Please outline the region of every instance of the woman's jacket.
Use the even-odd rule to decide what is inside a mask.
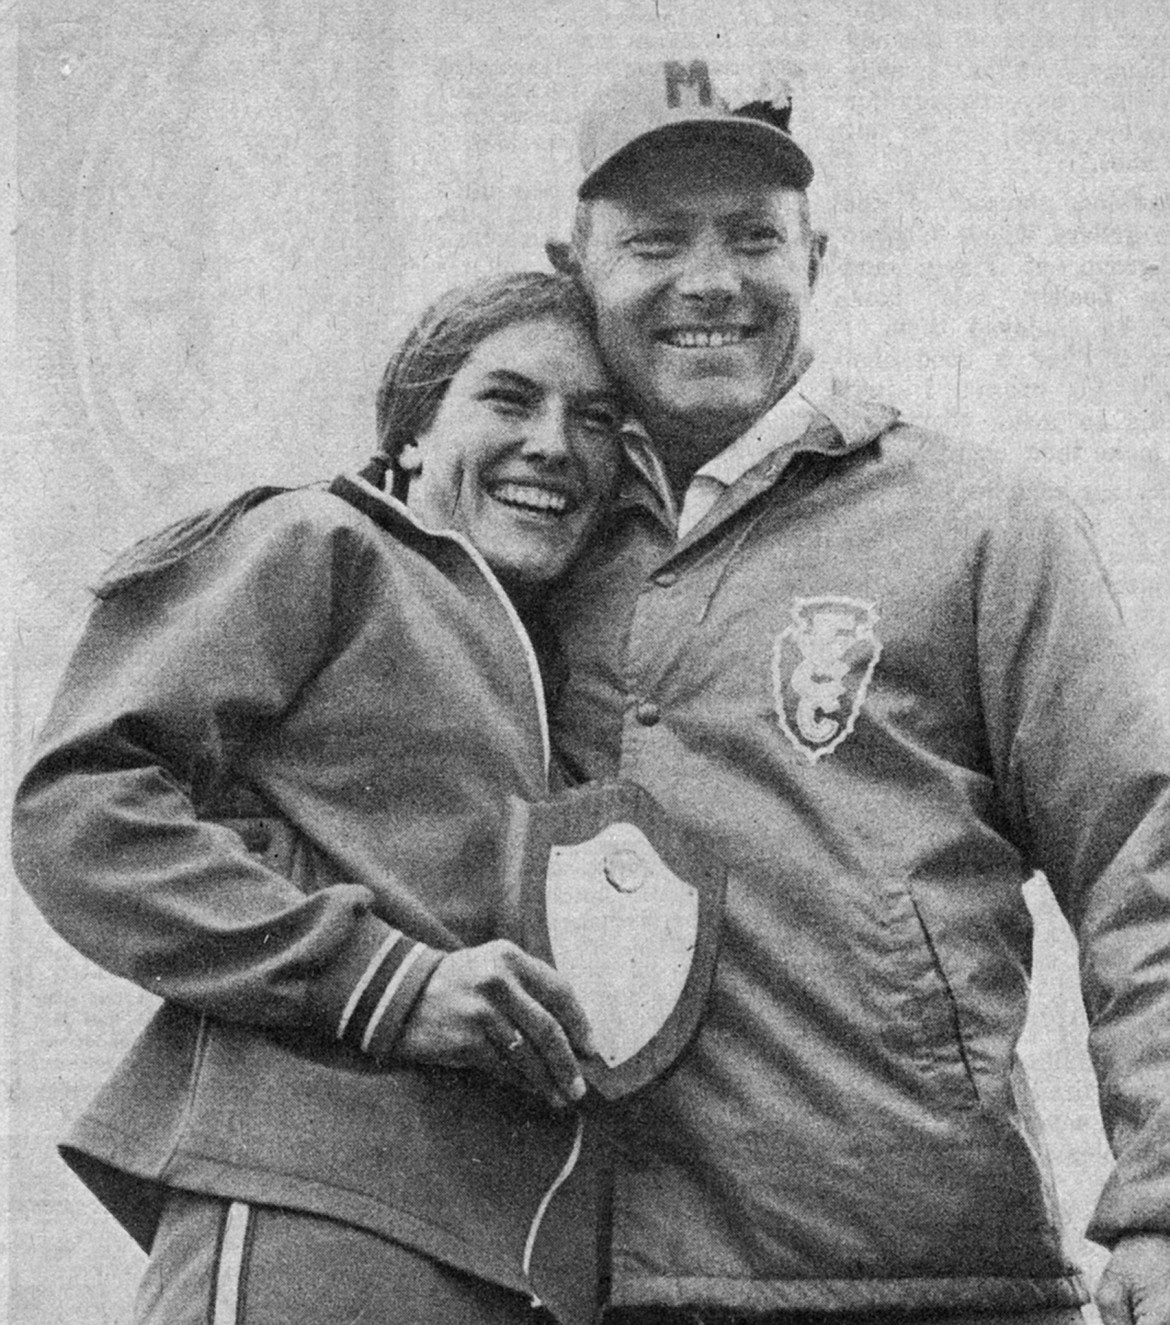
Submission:
[[[392,1059],[396,1031],[442,951],[499,937],[504,925],[498,850],[507,796],[544,797],[548,752],[541,674],[527,633],[485,563],[459,538],[422,531],[406,510],[360,479],[341,479],[331,489],[257,493],[165,570],[126,582],[97,606],[66,673],[16,804],[13,847],[20,878],[55,929],[95,962],[159,995],[163,1006],[66,1142],[64,1155],[141,1243],[148,1246],[167,1186],[300,1209],[352,1222],[518,1291],[538,1290],[552,1305],[577,1298],[595,1243],[587,1162],[561,1190],[538,1231],[529,1278],[521,1262],[537,1208],[573,1147],[576,1120],[476,1073],[403,1068]],[[242,801],[292,842],[278,868],[225,823]]]

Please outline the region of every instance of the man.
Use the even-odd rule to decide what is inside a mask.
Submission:
[[[1079,1320],[1085,1286],[1062,1250],[1054,1197],[1015,1045],[1024,1019],[1031,934],[1021,885],[1042,868],[1078,934],[1103,1107],[1118,1159],[1089,1231],[1115,1251],[1099,1293],[1104,1322],[1170,1321],[1170,1008],[1167,741],[1138,681],[1081,515],[1034,476],[1002,469],[903,422],[893,408],[837,391],[813,358],[805,325],[827,241],[811,227],[805,192],[814,168],[788,132],[787,99],[760,88],[731,98],[703,60],[638,67],[596,103],[582,130],[583,179],[572,244],[549,244],[550,258],[582,282],[595,303],[604,355],[630,396],[650,443],[644,469],[563,598],[571,673],[556,714],[560,743],[583,777],[625,777],[644,784],[679,821],[706,837],[729,864],[729,909],[715,988],[702,1029],[678,1068],[626,1111],[614,1203],[613,1318],[625,1322],[854,1319],[1050,1322]]]

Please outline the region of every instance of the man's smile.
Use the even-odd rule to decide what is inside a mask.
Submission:
[[[657,339],[661,342],[676,348],[691,349],[721,348],[741,344],[753,334],[751,328],[741,326],[713,328],[672,328],[659,333]]]

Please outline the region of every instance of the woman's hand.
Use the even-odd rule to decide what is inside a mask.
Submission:
[[[570,986],[556,970],[506,940],[498,940],[450,953],[439,962],[405,1024],[394,1052],[397,1059],[417,1065],[479,1069],[546,1097],[554,1106],[563,1107],[584,1097],[586,1087],[576,1057],[595,1053],[589,1022]]]

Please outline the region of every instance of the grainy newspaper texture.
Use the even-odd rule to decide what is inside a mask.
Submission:
[[[7,681],[4,805],[88,604],[86,587],[118,548],[147,529],[255,483],[306,481],[362,459],[372,445],[372,389],[394,339],[431,295],[467,276],[510,267],[544,267],[543,240],[566,232],[571,212],[575,117],[615,60],[641,51],[775,59],[797,72],[794,128],[818,165],[813,210],[833,238],[817,311],[817,349],[844,373],[871,382],[912,416],[987,447],[1027,448],[1088,507],[1134,631],[1170,705],[1170,448],[1167,437],[1170,349],[1170,11],[1161,0],[1067,0],[1040,4],[751,0],[600,0],[587,6],[563,0],[36,0],[0,6],[0,149],[5,163],[1,374]],[[25,1325],[125,1321],[142,1256],[58,1161],[52,1145],[145,1020],[152,1000],[91,967],[57,939],[9,880],[3,906],[3,970],[9,1320]],[[1107,1162],[1081,1039],[1072,942],[1039,885],[1036,1008],[1027,1041],[1071,1228],[1082,1228]],[[1100,1251],[1077,1248],[1095,1273]]]

